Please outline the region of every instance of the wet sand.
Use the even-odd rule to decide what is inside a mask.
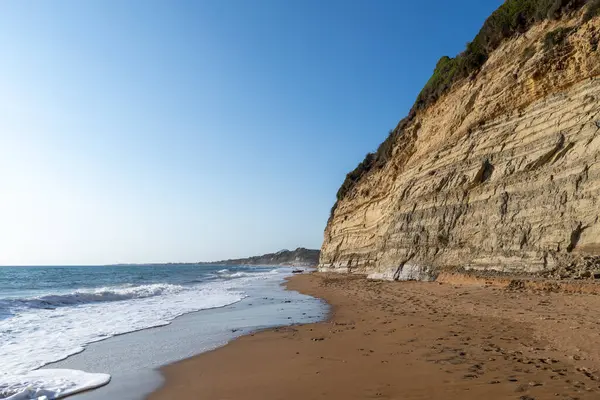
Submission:
[[[332,305],[331,318],[325,322],[269,330],[237,339],[224,347],[162,368],[167,384],[150,396],[150,400],[173,399],[247,400],[366,399],[487,399],[600,399],[600,295],[551,293],[545,291],[515,290],[489,285],[406,282],[372,282],[361,277],[321,274],[294,276],[287,285],[290,289],[324,299]]]

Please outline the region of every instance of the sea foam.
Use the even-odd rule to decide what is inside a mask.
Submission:
[[[9,376],[4,378],[2,384],[4,388],[1,393],[5,396],[5,400],[27,400],[31,399],[44,400],[56,399],[64,397],[102,386],[106,384],[110,381],[110,375],[100,373],[92,374],[77,370],[63,369],[43,369],[41,370],[36,370],[26,374]]]
[[[176,317],[191,312],[224,306],[240,301],[245,297],[243,287],[257,279],[272,279],[279,274],[266,272],[240,274],[221,281],[213,281],[191,286],[182,286],[170,284],[130,285],[73,291],[69,293],[47,294],[43,296],[3,300],[0,309],[8,316],[0,320],[0,398],[13,400],[30,399],[55,399],[105,384],[111,379],[109,374],[92,374],[81,371],[67,370],[37,369],[43,366],[66,358],[83,350],[87,344],[125,333],[168,324]]]
[[[50,308],[100,302],[118,301],[149,297],[167,294],[174,294],[186,289],[180,285],[164,284],[150,284],[149,285],[114,287],[105,287],[83,290],[78,290],[70,293],[56,294],[52,294],[29,298],[17,298],[3,301],[0,305],[3,308],[19,307],[40,308],[46,309]]]

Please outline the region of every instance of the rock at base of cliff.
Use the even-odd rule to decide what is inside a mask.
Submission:
[[[434,281],[437,275],[432,269],[426,266],[411,264],[406,264],[402,266],[391,268],[381,272],[375,272],[368,275],[367,278],[371,280],[405,281]]]

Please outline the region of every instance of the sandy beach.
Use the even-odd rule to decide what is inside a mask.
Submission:
[[[150,400],[175,399],[299,399],[482,399],[599,399],[600,391],[597,369],[600,364],[600,297],[592,294],[571,294],[508,288],[496,285],[406,282],[373,282],[360,277],[320,274],[294,276],[288,283],[289,289],[325,299],[333,306],[330,318],[324,322],[274,329],[242,337],[221,348],[162,368],[167,384],[150,396]]]

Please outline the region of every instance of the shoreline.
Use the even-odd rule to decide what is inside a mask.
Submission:
[[[51,369],[62,368],[110,374],[112,378],[110,383],[99,388],[75,394],[72,398],[79,400],[99,400],[109,398],[116,398],[122,400],[142,400],[163,384],[163,378],[159,370],[162,366],[219,348],[239,336],[274,326],[282,326],[296,323],[320,320],[326,311],[324,304],[319,300],[293,292],[286,291],[282,279],[258,280],[245,288],[246,298],[226,306],[196,311],[179,316],[166,325],[113,336],[104,340],[89,344],[84,351],[57,362],[44,366]]]
[[[236,338],[224,346],[160,368],[165,384],[147,397],[151,400],[172,399],[313,399],[328,398],[431,399],[480,399],[482,395],[490,399],[597,399],[600,394],[600,378],[596,372],[600,366],[600,340],[597,336],[600,318],[600,297],[595,295],[512,290],[488,285],[441,283],[368,281],[364,277],[317,273],[290,277],[286,284],[287,289],[322,299],[330,305],[329,315],[321,322],[266,329]]]

